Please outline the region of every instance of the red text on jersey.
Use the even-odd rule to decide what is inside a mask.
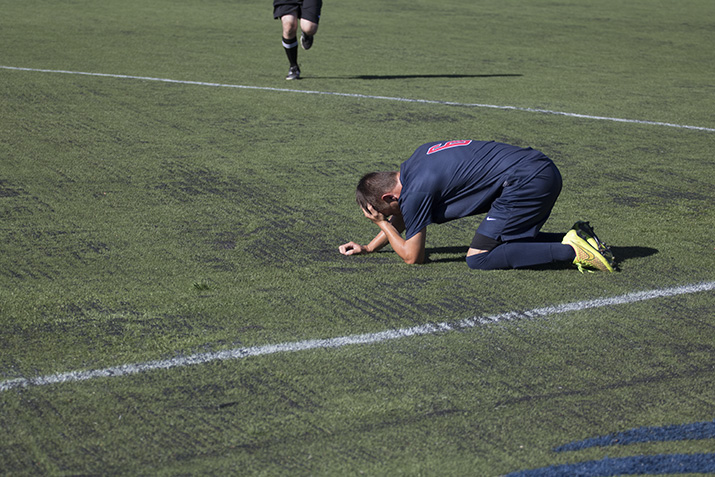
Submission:
[[[429,148],[427,155],[433,154],[440,151],[451,148],[469,145],[473,140],[454,140],[443,143],[437,144]]]

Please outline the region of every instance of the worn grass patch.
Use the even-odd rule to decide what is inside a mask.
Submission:
[[[463,2],[376,2],[354,5],[326,4],[314,48],[299,53],[305,80],[286,85],[287,64],[270,6],[257,2],[189,2],[57,3],[37,0],[3,4],[3,66],[127,75],[260,87],[249,89],[0,68],[0,380],[11,380],[190,356],[198,353],[383,331],[715,280],[712,132],[513,110],[401,101],[392,98],[513,106],[713,128],[711,54],[713,5],[703,0],[654,7],[648,2]],[[182,473],[436,475],[497,475],[520,470],[613,457],[710,452],[711,441],[662,442],[555,454],[553,448],[573,441],[638,428],[704,422],[713,419],[713,291],[687,295],[370,345],[265,356],[42,387],[18,387],[0,393],[0,468],[11,474]],[[428,229],[426,265],[407,267],[390,251],[359,257],[341,257],[336,247],[350,240],[367,242],[376,232],[354,203],[354,185],[365,171],[395,168],[425,141],[460,138],[491,139],[538,148],[554,159],[564,175],[564,190],[544,231],[566,231],[577,219],[589,219],[620,260],[616,274],[581,274],[568,267],[486,272],[469,271],[463,258],[480,216]],[[371,97],[308,94],[304,91],[367,95]]]

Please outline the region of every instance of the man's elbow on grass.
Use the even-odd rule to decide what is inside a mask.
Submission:
[[[419,265],[424,264],[424,260],[423,257],[409,257],[407,258],[403,258],[403,259],[406,264],[413,265]]]
[[[424,263],[425,253],[424,248],[414,249],[410,249],[410,247],[405,247],[402,252],[398,254],[403,260],[406,264],[415,265],[419,265]]]
[[[402,242],[402,244],[394,244],[398,247],[393,246],[393,248],[403,260],[406,264],[423,264],[425,257],[425,246],[426,232],[424,228],[422,230],[410,238]],[[399,245],[403,245],[400,248]]]

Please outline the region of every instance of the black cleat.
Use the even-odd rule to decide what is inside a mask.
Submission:
[[[290,66],[289,72],[285,79],[288,80],[293,80],[300,79],[300,70],[298,65],[294,66]]]
[[[312,46],[314,38],[314,36],[306,35],[307,34],[302,34],[301,36],[301,40],[300,40],[302,48],[305,50],[309,50]]]

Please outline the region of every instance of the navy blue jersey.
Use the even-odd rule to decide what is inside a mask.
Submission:
[[[517,172],[521,180],[529,180],[552,162],[542,152],[529,148],[524,148],[490,141],[460,140],[427,143],[419,147],[400,167],[400,181],[402,185],[399,204],[406,228],[406,239],[410,238],[431,223],[441,223],[464,217],[487,212],[491,204],[499,195],[504,182]]]

